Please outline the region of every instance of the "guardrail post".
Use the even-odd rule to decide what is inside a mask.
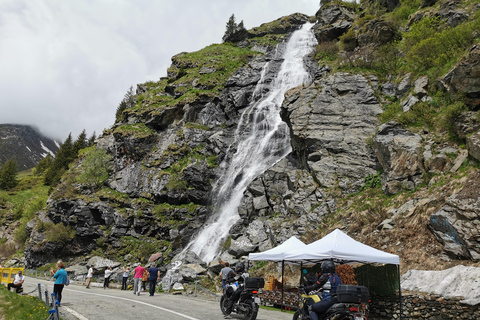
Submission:
[[[55,320],[60,320],[60,318],[58,308],[58,304],[56,300],[55,303]]]
[[[48,292],[48,290],[45,290],[45,297],[46,307],[49,308],[50,306]]]
[[[42,297],[41,289],[41,285],[39,282],[38,287],[39,300],[42,301],[43,300]]]

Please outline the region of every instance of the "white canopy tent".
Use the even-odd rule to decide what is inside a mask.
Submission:
[[[400,265],[399,256],[381,251],[359,242],[350,237],[338,229],[336,229],[324,237],[312,243],[307,245],[300,250],[290,251],[284,254],[282,259],[275,261],[285,261],[285,263],[299,263],[308,264],[315,263],[326,260],[340,261],[346,263],[350,262],[373,263],[393,264]]]
[[[402,307],[402,299],[400,285],[400,272],[399,267],[400,263],[399,256],[382,251],[361,243],[348,236],[339,229],[336,229],[324,237],[310,244],[306,245],[295,237],[292,237],[280,245],[274,248],[264,252],[249,254],[249,260],[254,260],[282,262],[282,278],[283,280],[284,266],[285,263],[289,264],[312,265],[327,260],[345,263],[371,263],[392,264],[397,265],[398,271],[398,277],[400,305],[400,313],[403,314]],[[283,304],[283,285],[282,287],[282,306]]]
[[[266,261],[272,261],[276,262],[284,260],[285,256],[290,253],[301,252],[307,245],[305,244],[294,236],[293,236],[278,246],[263,252],[257,253],[249,253],[249,260]]]

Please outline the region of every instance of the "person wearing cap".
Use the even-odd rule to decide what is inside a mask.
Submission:
[[[15,288],[17,293],[20,288],[21,288],[24,281],[23,271],[22,273],[21,269],[15,276],[14,281],[13,283],[8,283],[8,290],[12,289],[10,288]]]

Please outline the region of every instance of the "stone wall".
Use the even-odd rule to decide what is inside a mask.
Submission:
[[[402,320],[423,319],[435,320],[452,319],[480,319],[480,305],[472,306],[461,303],[462,297],[445,298],[438,295],[421,293],[403,293],[403,316]],[[399,296],[384,297],[378,296],[372,296],[372,302],[370,305],[370,311],[369,320],[392,319],[400,319],[399,302]]]

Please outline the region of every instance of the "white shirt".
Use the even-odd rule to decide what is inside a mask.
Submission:
[[[88,277],[90,278],[93,277],[93,268],[89,268],[87,276]]]
[[[24,276],[22,275],[16,274],[15,277],[14,282],[12,283],[17,284],[24,280]]]
[[[127,270],[123,273],[123,277],[128,277],[129,276],[129,272],[131,271]]]
[[[105,272],[105,278],[109,278],[110,276],[110,275],[114,272],[108,269],[106,269]]]

